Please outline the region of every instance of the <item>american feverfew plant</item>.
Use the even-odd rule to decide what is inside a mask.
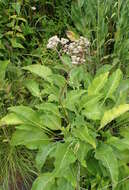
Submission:
[[[47,48],[57,50],[62,63],[52,68],[43,65],[37,64],[30,65],[22,68],[27,72],[35,76],[35,80],[30,80],[25,81],[25,86],[38,102],[34,107],[22,105],[10,107],[8,115],[1,119],[0,124],[2,126],[6,125],[15,126],[16,130],[13,134],[11,142],[11,146],[18,146],[23,145],[32,150],[36,150],[37,154],[35,160],[36,166],[40,174],[33,183],[32,190],[62,190],[60,189],[75,190],[87,189],[95,190],[106,189],[123,190],[127,189],[128,184],[122,181],[126,181],[129,174],[128,168],[129,142],[129,132],[128,128],[129,104],[127,103],[128,93],[128,88],[126,88],[129,80],[125,80],[120,69],[115,70],[111,67],[102,66],[93,77],[87,70],[83,60],[76,58],[80,58],[80,52],[82,52],[81,58],[85,59],[90,43],[86,38],[81,37],[73,43],[66,39],[59,39],[56,35],[48,40]],[[71,59],[64,59],[63,52],[68,53]],[[58,48],[59,43],[61,46],[61,52]],[[66,50],[66,44],[68,46]]]

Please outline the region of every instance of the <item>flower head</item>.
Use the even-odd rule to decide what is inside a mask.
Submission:
[[[48,40],[47,48],[50,49],[55,49],[60,41],[60,40],[56,35],[52,37]]]

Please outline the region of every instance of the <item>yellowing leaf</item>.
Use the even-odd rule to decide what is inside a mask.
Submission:
[[[24,123],[19,119],[17,115],[13,113],[12,113],[10,114],[9,114],[4,117],[0,120],[0,126],[5,125],[16,125]]]
[[[99,130],[102,129],[102,128],[113,120],[129,110],[129,104],[124,104],[122,105],[117,106],[119,107],[115,107],[105,112],[103,117],[101,121],[101,125],[99,129]]]
[[[78,39],[78,35],[76,34],[72,31],[66,31],[66,34],[68,38],[72,41],[76,41]]]

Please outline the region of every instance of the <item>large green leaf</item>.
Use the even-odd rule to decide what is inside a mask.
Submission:
[[[41,98],[40,89],[39,90],[39,85],[36,81],[29,79],[28,81],[27,79],[24,83],[24,84],[28,90],[29,90],[32,95],[36,97]]]
[[[103,116],[101,121],[101,125],[99,129],[99,130],[102,129],[102,128],[113,120],[115,119],[129,110],[129,104],[125,104],[121,105],[117,106],[119,107],[115,107],[107,111],[105,111],[104,116]]]
[[[63,170],[69,166],[70,164],[75,162],[76,158],[72,150],[72,145],[73,143],[59,143],[58,142],[57,147],[54,154],[55,160],[54,164],[55,168],[55,171],[58,177],[58,174],[60,177],[61,173],[63,176]]]
[[[97,94],[101,91],[99,90],[102,90],[106,83],[108,79],[108,76],[109,72],[105,72],[107,73],[104,73],[94,78],[94,79],[91,84],[88,88],[88,95],[92,95]]]
[[[113,94],[118,87],[121,79],[122,77],[122,73],[120,69],[117,69],[110,77],[106,86],[106,95],[104,101]]]
[[[44,79],[48,79],[48,75],[49,77],[52,73],[51,69],[43,65],[37,64],[35,64],[33,65],[28,66],[22,68],[25,70],[27,70],[34,74],[35,74]]]
[[[41,123],[39,119],[39,115],[34,110],[29,107],[25,106],[13,106],[15,107],[10,107],[9,110],[17,115],[17,116],[22,122],[36,126],[42,127],[41,124]]]
[[[114,153],[112,148],[109,146],[103,143],[104,144],[102,144],[98,147],[97,148],[95,154],[96,159],[100,160],[102,163],[107,169],[110,173],[111,178],[112,180],[112,184],[114,188],[115,188],[118,182],[118,162],[116,158],[115,153]]]
[[[87,127],[88,126],[82,126],[78,128],[73,128],[72,133],[73,131],[74,136],[79,138],[81,141],[85,141],[85,142],[90,144],[91,145],[95,148],[96,148],[96,144],[95,137],[93,137],[90,133],[90,132]]]
[[[42,175],[37,178],[33,185],[32,190],[51,190],[53,184],[55,180],[55,178],[63,176],[63,172],[70,164],[75,162],[76,159],[72,150],[71,149],[72,144],[66,143],[58,143],[56,149],[53,154],[54,158],[55,156],[55,160],[54,164],[55,168],[53,172],[51,173],[47,173]]]
[[[35,181],[33,184],[32,189],[30,190],[52,190],[52,186],[55,182],[55,173],[47,173],[40,175]]]
[[[12,138],[11,143],[13,146],[20,145],[24,145],[31,149],[36,149],[40,147],[41,145],[48,144],[49,140],[48,136],[44,133],[42,129],[36,128],[31,128],[30,126],[30,130],[26,131],[28,130],[16,130],[16,132],[14,132]]]

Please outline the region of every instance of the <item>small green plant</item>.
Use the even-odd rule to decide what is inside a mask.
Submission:
[[[94,77],[87,70],[87,64],[74,65],[69,56],[59,54],[60,58],[63,62],[51,68],[44,65],[34,64],[22,68],[36,77],[32,80],[25,81],[25,86],[36,99],[38,103],[32,106],[27,106],[21,105],[8,108],[10,113],[1,119],[0,125],[15,126],[16,130],[13,134],[11,142],[11,147],[23,145],[32,150],[37,150],[36,160],[35,161],[39,174],[38,178],[33,182],[32,190],[49,190],[53,189],[57,190],[64,189],[70,190],[91,189],[91,190],[100,189],[128,190],[129,185],[127,180],[129,175],[128,168],[128,158],[129,152],[128,143],[129,131],[127,127],[129,106],[128,102],[128,81],[123,78],[122,70],[118,69],[114,70],[114,68],[108,65],[101,67],[96,73]],[[54,45],[57,46],[56,42]]]

